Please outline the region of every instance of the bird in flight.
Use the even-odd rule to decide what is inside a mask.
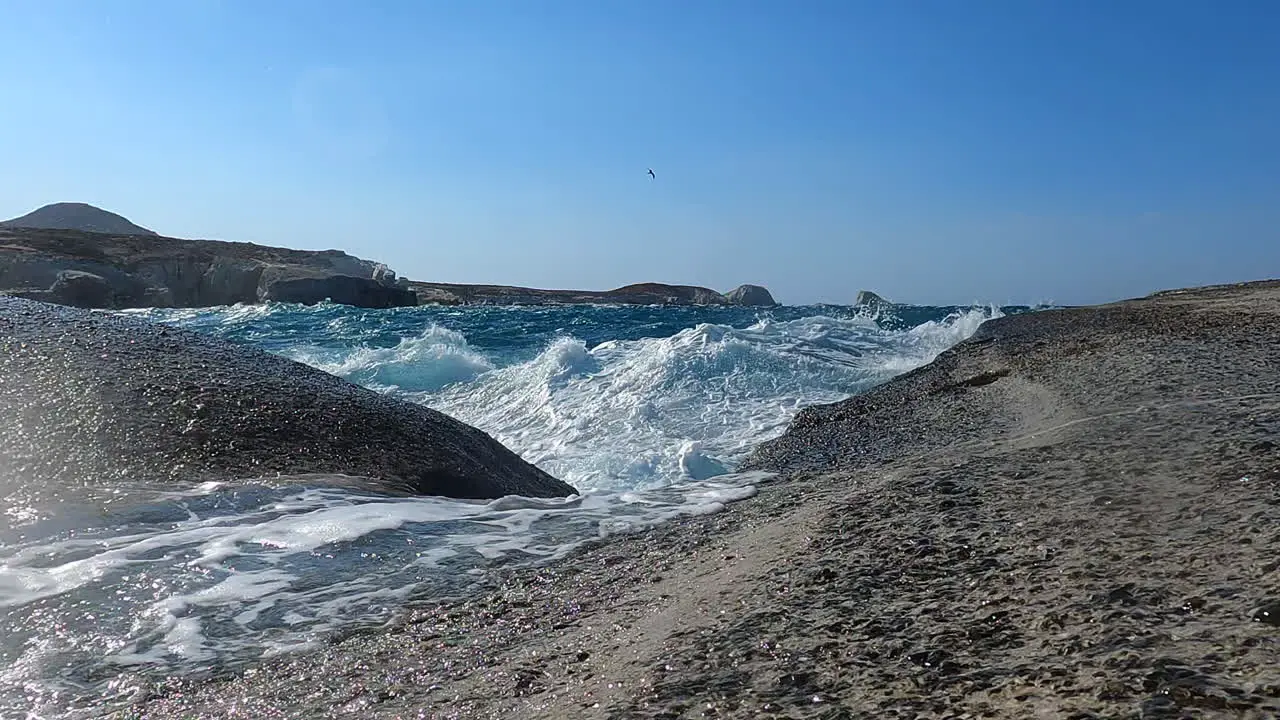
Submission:
[[[652,178],[656,179],[656,176],[651,168],[650,167],[647,171],[649,176]]]

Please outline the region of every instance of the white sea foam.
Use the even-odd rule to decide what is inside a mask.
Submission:
[[[483,373],[493,369],[493,365],[482,355],[470,349],[464,335],[433,324],[417,337],[403,339],[395,347],[383,348],[358,347],[354,349],[328,350],[304,346],[291,351],[290,355],[295,359],[358,383],[381,390],[396,390],[406,387],[422,390],[436,390],[452,384],[471,381]]]
[[[702,323],[669,337],[603,342],[591,348],[573,337],[560,337],[529,362],[496,368],[468,345],[463,335],[433,327],[393,348],[321,352],[305,348],[292,353],[300,360],[359,382],[393,390],[485,430],[530,461],[581,489],[630,489],[711,477],[729,471],[757,443],[781,433],[798,409],[815,403],[832,402],[925,363],[972,332],[995,312],[976,308],[903,331],[882,330],[871,318],[810,317],[791,321],[763,320],[747,328]]]
[[[311,646],[326,632],[349,626],[353,617],[365,623],[387,622],[412,594],[455,595],[493,563],[545,561],[561,558],[583,543],[618,533],[635,532],[675,517],[719,512],[730,502],[751,497],[765,473],[720,476],[714,483],[677,484],[649,491],[587,493],[557,500],[511,496],[486,502],[428,498],[386,498],[319,486],[289,490],[227,486],[159,497],[156,503],[180,512],[156,512],[156,506],[118,519],[128,531],[116,533],[107,528],[39,537],[39,526],[28,529],[37,539],[0,548],[0,606],[7,612],[8,633],[0,642],[0,715],[42,696],[51,699],[85,685],[101,665],[135,670],[195,667],[213,662],[262,657]]]

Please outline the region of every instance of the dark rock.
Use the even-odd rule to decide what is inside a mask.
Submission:
[[[326,301],[366,308],[387,308],[417,305],[417,295],[412,291],[381,284],[374,279],[340,275],[284,279],[268,283],[261,289],[260,300],[311,305]]]
[[[1140,716],[1143,720],[1169,718],[1178,718],[1180,714],[1178,706],[1174,699],[1166,695],[1156,695],[1143,701],[1140,707]]]
[[[48,292],[55,302],[89,308],[111,308],[114,304],[114,293],[109,282],[102,276],[92,273],[74,270],[65,270],[60,273]]]
[[[785,674],[778,678],[777,685],[781,688],[785,688],[797,690],[804,692],[812,691],[816,686],[816,677],[813,672],[805,671],[798,671]]]
[[[828,567],[824,567],[815,572],[812,576],[811,582],[817,584],[826,584],[838,578],[839,574],[834,570]]]
[[[865,306],[873,308],[889,307],[893,304],[874,292],[866,290],[860,290],[856,296],[854,304],[857,306]]]
[[[932,484],[933,491],[940,494],[955,494],[961,491],[954,481],[943,479],[937,481]]]
[[[1263,623],[1274,626],[1280,626],[1280,602],[1270,602],[1258,608],[1253,612],[1252,617],[1254,621]]]
[[[1006,368],[1002,368],[997,370],[981,373],[966,379],[958,382],[952,386],[956,388],[963,387],[979,387],[991,384],[1002,378],[1007,377],[1011,372]]]
[[[773,306],[777,305],[769,291],[764,287],[756,285],[744,284],[724,295],[730,304],[746,306]]]
[[[1103,682],[1099,690],[1097,696],[1099,700],[1120,700],[1130,697],[1134,694],[1134,690],[1123,681],[1114,679]]]
[[[939,650],[933,649],[916,651],[907,656],[907,660],[911,663],[922,667],[931,668],[939,668],[943,665],[947,658],[945,653]]]
[[[1206,599],[1200,597],[1191,597],[1183,602],[1179,609],[1180,614],[1189,614],[1203,610],[1207,605]]]
[[[38,493],[57,493],[57,488],[222,481],[314,474],[375,491],[471,498],[495,498],[507,495],[559,497],[576,493],[573,488],[526,462],[485,433],[437,411],[365,389],[317,369],[266,352],[197,333],[140,320],[0,296],[0,462],[9,480]]]
[[[1139,601],[1134,593],[1132,584],[1126,584],[1112,589],[1106,596],[1107,601],[1113,603],[1117,603],[1128,606],[1136,605]]]

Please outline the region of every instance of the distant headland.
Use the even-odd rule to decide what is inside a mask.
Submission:
[[[314,304],[326,301],[369,308],[429,305],[623,304],[777,306],[767,288],[745,284],[727,293],[696,286],[641,283],[604,291],[550,290],[496,285],[474,285],[413,281],[400,277],[385,264],[355,257],[339,250],[305,251],[240,242],[182,239],[163,236],[120,215],[83,203],[54,203],[0,224],[0,294],[87,308],[192,307],[279,302]]]

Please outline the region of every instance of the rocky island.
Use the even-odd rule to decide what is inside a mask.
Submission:
[[[867,307],[876,310],[892,307],[892,303],[873,291],[866,290],[862,290],[858,292],[854,302],[854,306]]]
[[[605,291],[565,290],[550,290],[494,285],[469,285],[410,281],[409,287],[417,293],[421,304],[471,305],[619,304],[666,305],[727,305],[772,306],[777,304],[767,289],[754,285],[743,285],[725,294],[704,287],[653,283],[640,283]]]
[[[311,304],[327,301],[367,308],[385,308],[426,304],[465,305],[586,303],[771,306],[776,304],[767,289],[751,284],[725,294],[703,287],[645,283],[604,291],[542,290],[507,286],[412,282],[398,276],[385,264],[355,257],[338,250],[306,251],[239,242],[167,238],[122,216],[84,203],[56,203],[0,224],[0,294],[86,308],[193,307],[280,302]]]

